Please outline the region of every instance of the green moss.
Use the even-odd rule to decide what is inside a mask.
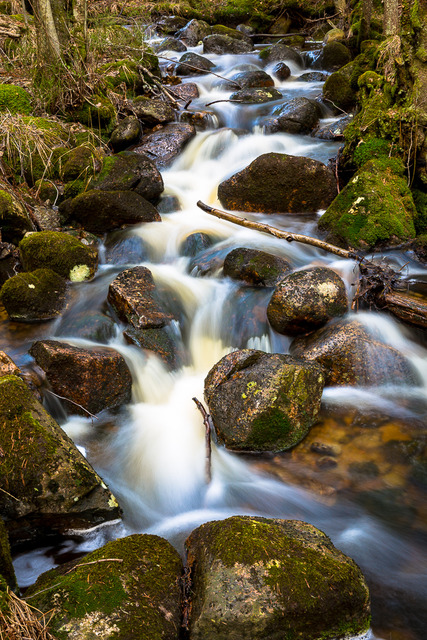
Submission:
[[[10,588],[16,592],[18,591],[18,587],[12,561],[9,540],[7,530],[2,519],[0,517],[0,578],[5,580]],[[2,604],[1,600],[2,596],[2,585],[0,581],[0,611],[2,611]]]
[[[5,580],[1,574],[0,576],[0,611],[3,615],[7,616],[10,611],[10,597],[8,593],[8,586]]]
[[[255,450],[258,448],[276,450],[281,447],[282,439],[287,444],[288,440],[287,436],[294,428],[289,419],[284,412],[272,406],[272,408],[260,415],[253,421],[250,438],[250,444]]]
[[[95,248],[85,245],[77,239],[72,236],[65,233],[53,231],[42,231],[28,236],[21,241],[19,245],[20,252],[23,265],[26,271],[32,271],[42,266],[49,267],[64,278],[71,279],[71,273],[75,267],[84,265],[89,267],[87,275],[88,278],[93,276],[95,272],[97,264],[97,252]]]
[[[0,291],[0,298],[10,318],[14,321],[30,322],[48,320],[58,316],[61,312],[65,304],[66,282],[62,277],[50,269],[41,268],[27,273],[19,273],[5,281]]]
[[[356,147],[353,157],[354,162],[359,169],[364,164],[373,158],[388,157],[391,151],[392,151],[390,142],[386,140],[373,137],[369,137]],[[401,165],[400,160],[398,165]]]
[[[13,114],[19,114],[30,115],[32,109],[30,96],[26,90],[18,86],[10,84],[0,84],[0,111],[7,111]]]
[[[134,94],[142,90],[143,82],[139,73],[137,64],[134,60],[122,59],[101,66],[98,71],[102,74],[107,86],[113,89],[123,85]]]
[[[412,193],[416,209],[415,224],[417,235],[422,235],[427,233],[427,193],[418,189],[414,189]]]
[[[93,96],[90,101],[86,101],[81,108],[72,115],[77,121],[96,130],[104,130],[107,132],[111,132],[116,123],[116,111],[111,101],[103,95],[98,94]]]

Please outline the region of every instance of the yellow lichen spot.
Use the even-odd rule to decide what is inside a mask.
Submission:
[[[108,502],[109,507],[112,508],[118,508],[118,503],[114,496],[111,494],[110,493],[110,498]]]
[[[72,282],[80,282],[86,279],[90,276],[90,269],[87,265],[83,264],[81,265],[77,265],[73,267],[70,272],[69,277]]]
[[[28,288],[33,289],[35,289],[35,285],[33,284],[28,284]]]
[[[242,395],[243,400],[244,399],[248,398],[247,397],[247,396],[244,392]]]
[[[328,298],[333,298],[337,295],[338,291],[338,288],[334,283],[330,282],[323,282],[325,283],[320,283],[317,288],[320,294]]]

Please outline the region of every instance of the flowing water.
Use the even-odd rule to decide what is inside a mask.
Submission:
[[[420,382],[418,387],[325,388],[320,423],[313,428],[308,445],[280,455],[239,456],[213,444],[211,484],[205,485],[204,423],[192,398],[203,400],[203,380],[212,365],[232,349],[248,347],[287,354],[290,340],[272,331],[264,315],[272,290],[247,288],[222,277],[221,260],[232,249],[239,246],[258,248],[286,258],[294,269],[316,265],[328,265],[343,277],[351,299],[356,278],[355,264],[301,244],[285,242],[217,220],[196,207],[198,199],[217,207],[216,192],[219,183],[263,153],[272,151],[315,158],[325,163],[337,152],[338,144],[303,136],[283,134],[263,135],[263,122],[277,103],[251,106],[218,102],[210,106],[212,128],[197,134],[174,164],[163,172],[165,195],[177,198],[181,209],[162,215],[162,223],[145,224],[122,233],[143,246],[144,260],[130,256],[116,265],[104,260],[93,282],[74,286],[72,305],[61,320],[43,326],[21,327],[4,321],[2,346],[23,368],[32,364],[26,351],[33,340],[52,336],[79,346],[96,344],[66,333],[71,320],[86,310],[104,310],[109,283],[125,268],[139,263],[150,268],[166,302],[181,319],[172,329],[185,354],[185,366],[171,374],[157,357],[125,343],[119,328],[108,344],[124,355],[133,375],[133,402],[117,415],[100,415],[98,420],[65,416],[57,403],[48,407],[115,493],[124,511],[123,522],[105,525],[83,535],[72,535],[60,545],[19,554],[14,562],[20,584],[25,588],[39,573],[76,554],[90,551],[112,538],[136,531],[154,533],[168,538],[180,551],[189,532],[203,522],[242,513],[307,520],[329,534],[335,544],[359,563],[368,579],[372,591],[374,632],[385,638],[423,639],[427,622],[427,557],[425,550],[427,515],[421,491],[426,482],[410,482],[410,461],[402,454],[389,455],[389,448],[419,441],[425,433],[427,398],[427,361],[420,337],[384,314],[364,312],[357,316],[377,340],[397,348],[410,359],[418,371]],[[304,216],[246,214],[250,218],[306,235],[316,235],[316,215]],[[199,85],[200,96],[190,108],[205,109],[205,104],[228,99],[230,93],[218,89],[218,77],[210,75],[189,79]],[[321,84],[297,81],[303,70],[291,65],[292,79],[276,84],[286,100],[301,95],[314,97],[321,92]],[[215,241],[200,260],[182,257],[180,250],[184,239],[193,232],[205,232]],[[425,283],[425,270],[408,255],[391,252],[385,257],[396,268],[402,268],[409,283]],[[261,65],[254,54],[209,56],[217,65],[215,72],[229,77],[243,64]],[[317,440],[340,448],[338,463],[319,464],[310,447]]]

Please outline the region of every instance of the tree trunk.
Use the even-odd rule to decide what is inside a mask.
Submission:
[[[33,0],[32,5],[35,21],[37,37],[37,45],[40,62],[43,60],[48,61],[53,59],[58,60],[61,56],[61,47],[50,0]]]
[[[387,37],[395,35],[398,33],[400,20],[399,19],[399,0],[384,0],[383,28],[384,34]]]

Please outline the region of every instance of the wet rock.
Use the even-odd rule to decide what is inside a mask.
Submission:
[[[0,377],[7,375],[15,375],[21,378],[22,374],[21,371],[12,359],[4,351],[0,351]]]
[[[181,203],[178,197],[170,195],[168,196],[162,196],[157,207],[160,213],[165,214],[176,212],[182,209]]]
[[[327,386],[336,386],[355,385],[360,386],[378,386],[388,384],[403,385],[401,384],[413,385],[417,383],[417,376],[411,364],[399,351],[372,338],[358,321],[338,321],[319,330],[309,336],[296,338],[289,347],[292,355],[312,361],[316,361],[324,367]]]
[[[291,75],[291,71],[286,63],[282,62],[279,62],[273,67],[272,72],[279,80],[283,81],[288,79]]]
[[[89,310],[70,317],[62,321],[56,332],[56,336],[72,336],[105,344],[116,334],[116,326],[112,319],[100,312],[95,310]]]
[[[240,41],[247,42],[248,44],[252,44],[252,39],[246,34],[243,31],[226,26],[221,24],[216,25],[212,26],[212,34],[223,35],[236,39]]]
[[[328,75],[324,73],[320,72],[309,72],[302,74],[296,78],[297,81],[308,82],[324,82],[328,77]]]
[[[241,280],[253,286],[259,286],[274,287],[291,269],[290,264],[283,258],[259,250],[247,248],[237,248],[227,254],[224,263],[224,275],[236,280]]]
[[[96,248],[85,244],[73,236],[66,233],[53,231],[43,231],[26,236],[20,243],[19,249],[23,266],[26,272],[42,268],[51,269],[61,276],[73,282],[78,282],[92,278],[95,273],[98,262],[98,252]]]
[[[113,131],[109,140],[109,144],[115,153],[122,151],[133,145],[138,143],[142,134],[142,128],[141,124],[137,118],[133,116],[128,116],[119,122],[117,126]]]
[[[180,40],[176,38],[172,37],[167,37],[154,48],[157,54],[166,51],[184,52],[187,51],[187,46]]]
[[[332,172],[321,163],[312,159],[276,153],[268,153],[260,156],[247,167],[221,183],[218,188],[218,196],[223,207],[233,210],[250,211],[269,213],[286,212],[292,213],[311,212],[329,206],[336,194],[336,181]],[[297,182],[294,176],[298,176]]]
[[[247,42],[246,40],[228,36],[228,35],[213,34],[206,36],[203,40],[203,54],[234,54],[247,53],[253,50],[253,46],[252,42]]]
[[[28,231],[34,231],[35,227],[31,221],[27,212],[22,204],[12,194],[5,190],[0,189],[0,217],[1,241],[13,244],[18,244],[19,242]]]
[[[288,46],[285,42],[281,40],[272,46],[264,49],[260,52],[259,56],[264,63],[269,64],[275,62],[289,61],[295,64],[299,67],[304,68],[304,62],[301,54],[294,49]]]
[[[179,38],[183,40],[188,46],[193,47],[197,46],[207,35],[211,34],[212,30],[209,24],[201,20],[194,19],[189,22],[181,29],[174,35]]]
[[[371,160],[364,164],[350,181],[341,191],[318,222],[319,229],[326,231],[328,239],[354,248],[368,249],[383,244],[398,244],[415,237],[414,219],[416,218],[416,211],[412,196],[405,177],[403,163],[396,158],[380,158]]]
[[[124,191],[131,190],[155,205],[158,201],[160,196],[163,191],[164,187],[162,176],[152,161],[141,153],[137,153],[125,151],[113,156],[105,158],[102,169],[97,180],[93,183],[93,188],[105,191]]]
[[[225,520],[205,523],[192,532],[186,542],[190,581],[188,591],[190,595],[189,617],[190,637],[195,640],[214,638],[221,640],[233,638],[261,638],[265,640],[302,637],[306,640],[328,639],[355,636],[367,631],[370,623],[369,591],[361,571],[355,563],[336,548],[325,534],[311,525],[301,521],[272,519],[246,516],[234,516]]]
[[[156,209],[148,200],[133,191],[107,190],[92,189],[74,198],[69,205],[69,217],[78,222],[88,231],[101,234],[120,227],[146,222],[160,222],[161,218]]]
[[[187,257],[193,257],[211,247],[213,243],[212,239],[206,233],[200,232],[195,233],[191,234],[185,239],[180,248],[180,254]]]
[[[263,88],[274,87],[274,81],[271,76],[261,69],[241,71],[231,76],[229,80],[221,81],[220,87],[225,90],[235,91],[238,86],[240,89],[255,88]]]
[[[161,33],[169,34],[173,34],[187,25],[187,20],[180,16],[163,16],[160,20],[156,22],[156,29]]]
[[[57,210],[50,207],[35,206],[32,213],[33,219],[36,223],[39,230],[44,231],[56,231],[60,229],[61,225],[60,218],[59,214]]]
[[[313,68],[318,69],[323,69],[327,71],[335,71],[351,61],[351,54],[348,48],[340,42],[336,42],[332,41],[324,46],[319,56],[312,65]]]
[[[10,589],[16,593],[19,592],[13,565],[8,535],[3,519],[0,517],[0,580],[4,579]]]
[[[216,66],[209,59],[192,52],[186,52],[180,59],[175,69],[175,75],[186,76],[198,75],[207,73]]]
[[[254,346],[257,342],[259,345],[263,344],[263,339],[268,333],[268,326],[266,314],[266,310],[269,298],[271,293],[269,288],[261,287],[246,286],[236,289],[231,289],[222,307],[222,319],[221,332],[220,336],[224,343],[229,344],[233,344],[235,348],[241,349],[248,348],[248,344]]]
[[[324,383],[324,378],[321,367],[286,355],[265,353],[261,351],[247,349],[233,352],[220,360],[210,371],[205,380],[205,398],[209,408],[219,442],[231,450],[246,451],[282,451],[290,448],[302,440],[316,420],[320,406],[320,400]]]
[[[87,349],[72,346],[67,343],[54,340],[44,340],[33,343],[30,352],[39,366],[45,371],[46,377],[54,393],[72,402],[63,401],[68,413],[85,415],[89,412],[94,415],[105,409],[114,409],[130,402],[131,394],[132,378],[128,367],[123,357],[113,349],[101,347]]]
[[[334,109],[337,112],[347,111],[353,108],[356,103],[356,94],[351,87],[350,82],[344,75],[339,72],[335,72],[328,77],[323,87],[323,98],[330,108]]]
[[[190,124],[200,131],[204,131],[209,128],[212,128],[212,124],[214,121],[215,115],[213,111],[193,111],[188,110],[180,112],[180,122],[184,122]]]
[[[179,636],[181,600],[180,582],[183,569],[180,556],[170,543],[160,537],[152,535],[135,534],[108,543],[99,549],[87,555],[83,559],[75,560],[41,575],[33,587],[28,590],[33,606],[49,615],[49,630],[59,638],[102,638],[106,640],[128,640],[132,638],[161,638],[165,640],[176,640]]]
[[[191,82],[187,82],[177,85],[165,85],[165,88],[169,90],[176,98],[181,99],[186,103],[195,99],[199,97],[199,92],[198,88],[196,84]]]
[[[159,328],[136,329],[135,327],[130,327],[123,332],[124,337],[128,343],[136,345],[142,349],[156,353],[170,370],[177,370],[183,363],[183,347],[177,337],[168,326]]]
[[[148,259],[148,252],[143,240],[139,235],[130,235],[126,232],[118,231],[111,234],[107,239],[105,246],[105,262],[109,264],[122,265],[140,263]]]
[[[345,285],[342,279],[332,270],[324,267],[316,267],[294,272],[284,277],[276,287],[268,306],[267,313],[268,319],[273,329],[286,335],[294,335],[317,329],[334,317],[341,316],[347,312],[348,303]]]
[[[349,123],[353,121],[353,116],[348,115],[334,122],[324,126],[318,128],[312,135],[317,138],[324,140],[339,140],[343,139],[345,130]]]
[[[171,104],[160,99],[148,98],[144,96],[139,96],[134,99],[131,104],[132,110],[138,119],[147,127],[153,127],[159,124],[166,124],[175,120],[175,111],[171,105]]]
[[[20,259],[20,254],[18,249],[15,245],[5,242],[0,242],[0,288],[6,280],[21,271],[22,271],[22,267]]]
[[[273,87],[268,88],[249,88],[240,90],[235,92],[230,95],[230,101],[235,101],[244,104],[259,104],[278,100],[282,99],[282,93]]]
[[[21,379],[13,375],[0,377],[0,415],[2,426],[0,433],[0,446],[4,454],[0,468],[0,483],[5,491],[0,493],[0,508],[7,525],[11,542],[39,539],[46,545],[46,535],[50,533],[63,533],[72,528],[86,529],[120,516],[120,510],[115,499],[100,478],[55,421],[49,415]]]
[[[219,249],[215,247],[212,247],[198,254],[190,261],[189,268],[190,273],[197,276],[205,276],[215,274],[218,270],[222,268],[226,254],[228,253],[228,248],[223,248]]]
[[[41,322],[53,319],[59,316],[65,308],[67,300],[67,285],[65,279],[50,269],[46,268],[18,274],[8,279],[3,285],[0,291],[0,299],[5,308],[10,320],[17,322]]]
[[[160,328],[166,325],[172,320],[172,316],[164,310],[160,302],[154,281],[150,270],[140,265],[121,272],[110,285],[108,295],[108,300],[120,319],[127,322],[137,329]]]
[[[185,146],[196,134],[196,130],[193,125],[184,123],[173,123],[165,126],[160,130],[146,136],[143,139],[142,145],[136,148],[134,152],[146,155],[158,166],[162,167],[171,163],[182,151]]]
[[[318,103],[312,100],[302,97],[298,97],[291,100],[285,104],[275,108],[272,113],[272,118],[267,119],[265,123],[265,133],[285,132],[296,134],[301,134],[310,133],[318,123],[321,113]]]

